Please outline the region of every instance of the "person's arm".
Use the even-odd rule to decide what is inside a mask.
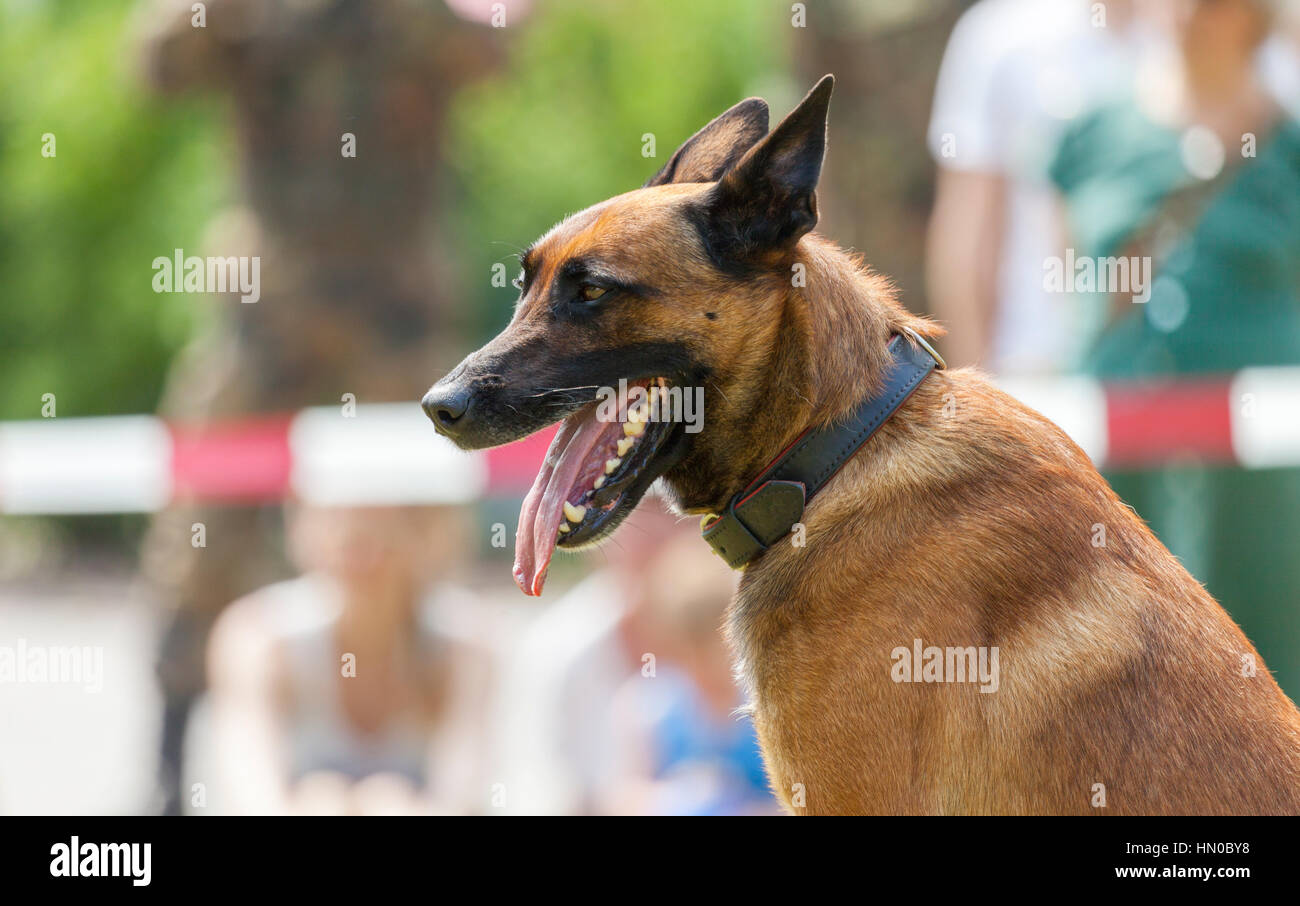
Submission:
[[[433,814],[465,815],[492,812],[497,791],[490,773],[491,727],[495,665],[490,651],[471,640],[448,638],[443,656],[447,658],[449,694],[427,745],[427,783],[419,793],[420,799]]]
[[[1003,249],[1007,161],[1006,144],[1015,113],[1008,100],[1006,60],[1025,37],[1014,18],[1015,8],[999,3],[979,2],[966,11],[955,26],[947,44],[936,83],[927,142],[937,166],[936,193],[927,239],[926,272],[929,311],[948,329],[941,347],[951,366],[989,364],[999,301],[999,272]]]
[[[647,716],[652,709],[646,707],[649,701],[645,693],[645,684],[652,681],[634,671],[617,691],[609,706],[607,726],[611,743],[611,762],[609,775],[597,791],[596,813],[604,815],[645,815],[660,802],[659,783],[654,776],[654,767],[650,753],[654,750],[654,729]]]
[[[999,268],[1004,232],[1005,180],[997,173],[939,167],[935,203],[927,235],[926,274],[930,311],[948,330],[941,348],[950,366],[957,367],[987,363],[992,346],[994,321],[997,308]]]
[[[278,652],[265,628],[255,595],[232,604],[216,622],[208,646],[209,687],[215,760],[220,798],[234,814],[285,814],[293,811],[284,763],[282,718],[278,704]]]

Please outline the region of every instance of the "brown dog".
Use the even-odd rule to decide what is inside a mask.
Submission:
[[[1106,485],[1083,453],[1056,426],[969,371],[934,371],[821,489],[791,533],[749,562],[727,620],[774,790],[792,811],[809,813],[1300,813],[1300,717],[1231,619]],[[888,284],[836,246],[812,233],[832,79],[827,76],[770,135],[763,101],[744,100],[688,140],[646,186],[570,216],[527,250],[518,306],[508,328],[432,388],[423,403],[439,430],[467,449],[505,443],[565,419],[521,514],[515,573],[526,593],[539,594],[554,547],[581,547],[607,536],[656,479],[682,513],[723,515],[741,491],[804,432],[842,423],[885,386],[896,348],[915,350],[942,331],[898,306]],[[705,388],[704,428],[647,417],[638,399],[600,415],[597,394],[624,379],[660,400],[676,388]]]

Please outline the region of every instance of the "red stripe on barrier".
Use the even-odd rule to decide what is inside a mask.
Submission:
[[[221,502],[253,502],[282,500],[289,495],[292,456],[289,444],[290,416],[275,416],[238,420],[209,425],[199,424],[169,424],[173,444],[172,459],[173,496],[176,501],[199,500]]]
[[[1230,415],[1229,384],[1220,380],[1188,380],[1166,385],[1137,385],[1111,384],[1106,387],[1108,439],[1106,468],[1118,468],[1157,465],[1185,459],[1221,464],[1235,463]]]
[[[507,494],[515,492],[526,492],[531,486],[541,466],[548,448],[558,428],[558,423],[519,441],[501,447],[491,448],[485,451],[487,456],[489,492],[493,494]]]

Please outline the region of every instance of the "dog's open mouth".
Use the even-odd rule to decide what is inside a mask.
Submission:
[[[515,581],[527,595],[540,595],[555,547],[578,548],[605,537],[635,504],[664,469],[657,461],[678,427],[669,418],[667,381],[662,377],[630,382],[626,400],[618,401],[616,418],[613,406],[593,402],[563,421],[551,444],[538,475],[522,506],[516,538]]]

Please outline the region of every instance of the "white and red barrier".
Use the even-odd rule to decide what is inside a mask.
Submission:
[[[1055,377],[1044,379],[1007,379],[999,382],[1003,389],[1058,423],[1100,468],[1143,468],[1184,460],[1256,468],[1300,466],[1300,367],[1262,367],[1245,369],[1227,377],[1198,377],[1158,383],[1101,383],[1086,377]]]
[[[352,417],[335,407],[308,409],[294,415],[251,417],[211,424],[168,423],[152,416],[44,419],[0,424],[0,513],[90,513],[155,511],[173,502],[254,503],[293,498],[324,505],[457,503],[494,495],[519,496],[530,486],[554,429],[502,448],[466,454],[435,433],[417,403],[358,405]],[[1188,380],[1165,384],[1103,385],[1086,377],[1003,380],[1004,389],[1054,420],[1102,467],[1142,467],[1187,460],[1256,468],[1300,465],[1300,368],[1251,368],[1227,378]]]
[[[544,451],[544,437],[480,455],[461,452],[435,432],[417,403],[360,405],[350,417],[334,407],[310,409],[288,416],[257,416],[207,424],[169,423],[151,416],[57,418],[0,424],[0,511],[11,513],[89,513],[154,511],[174,502],[260,503],[293,497],[322,505],[450,503],[481,499],[491,486],[510,487],[506,475],[524,471],[520,456],[529,456],[534,471]]]

